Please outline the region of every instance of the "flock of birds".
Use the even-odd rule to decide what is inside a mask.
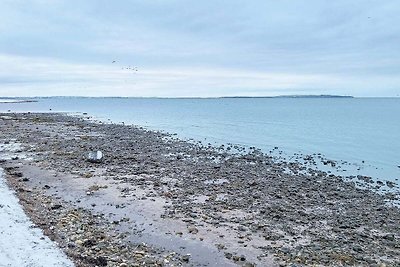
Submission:
[[[129,66],[127,67],[122,67],[123,70],[130,70],[134,72],[137,72],[138,71],[138,67],[132,66],[134,67]],[[112,63],[113,64],[117,62],[116,60],[113,60]]]

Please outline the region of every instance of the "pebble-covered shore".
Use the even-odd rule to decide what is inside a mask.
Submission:
[[[366,177],[347,179],[308,167],[298,162],[281,161],[254,148],[248,150],[235,146],[216,147],[206,144],[182,141],[173,136],[132,126],[96,123],[62,114],[0,114],[0,143],[21,143],[20,154],[0,163],[7,170],[9,181],[17,191],[27,211],[48,236],[56,241],[78,266],[227,266],[231,265],[254,266],[400,266],[400,209],[393,204],[400,199],[396,193],[379,194],[371,189],[383,186]],[[100,163],[89,163],[85,158],[88,152],[101,150],[105,159]],[[391,182],[387,186],[395,189],[399,186]],[[315,160],[306,156],[304,161]]]

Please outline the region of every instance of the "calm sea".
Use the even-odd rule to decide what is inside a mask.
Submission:
[[[346,171],[343,175],[370,175],[376,178],[394,180],[400,177],[400,105],[400,98],[232,98],[210,99],[165,99],[143,98],[37,98],[38,102],[30,103],[0,103],[0,111],[16,111],[47,112],[51,111],[73,112],[84,112],[103,120],[110,120],[117,123],[123,122],[178,134],[180,137],[221,144],[230,143],[257,147],[267,152],[277,146],[288,159],[296,153],[308,154],[321,153],[328,159],[349,161],[353,167],[343,167]]]

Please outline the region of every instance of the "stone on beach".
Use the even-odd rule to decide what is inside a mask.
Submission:
[[[87,160],[92,163],[101,163],[103,160],[103,154],[102,152],[98,150],[99,151],[92,151],[88,153],[88,155]]]

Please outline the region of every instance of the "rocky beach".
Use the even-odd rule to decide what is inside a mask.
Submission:
[[[337,163],[312,155],[299,155],[292,161],[279,159],[254,147],[248,148],[228,144],[218,147],[200,142],[180,140],[171,134],[148,130],[135,126],[90,121],[88,115],[74,116],[58,113],[0,113],[0,144],[3,148],[0,162],[10,187],[14,189],[30,218],[51,240],[55,241],[76,266],[306,266],[400,266],[400,218],[398,185],[392,181],[375,180],[365,176],[342,177],[315,168],[317,161],[334,167]],[[18,148],[8,153],[6,148],[11,145]],[[99,159],[87,159],[90,152]]]

